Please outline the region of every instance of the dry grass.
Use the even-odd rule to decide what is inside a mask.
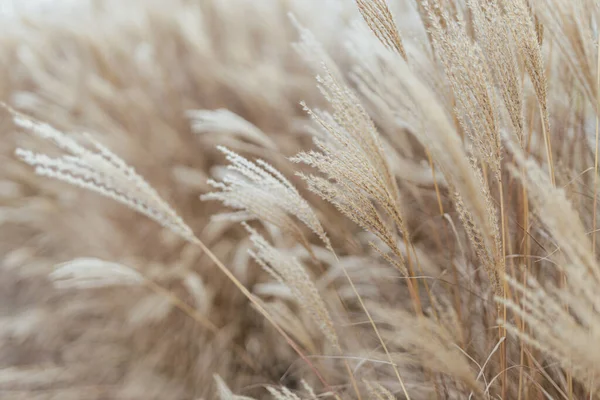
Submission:
[[[600,394],[600,296],[600,270],[596,253],[600,69],[598,45],[599,6],[592,0],[393,0],[322,1],[104,0],[5,20],[0,55],[3,142],[0,146],[0,267],[0,397],[10,399],[322,399],[588,399]]]

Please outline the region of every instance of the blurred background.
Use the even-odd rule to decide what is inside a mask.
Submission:
[[[220,207],[198,200],[207,189],[206,178],[218,173],[223,156],[214,149],[218,143],[265,158],[264,150],[241,135],[234,119],[226,114],[191,114],[187,111],[228,109],[261,130],[279,150],[265,156],[275,165],[310,142],[303,127],[305,115],[298,103],[303,100],[322,105],[312,74],[300,61],[291,44],[299,34],[287,15],[292,11],[299,22],[314,30],[333,55],[338,54],[340,31],[355,9],[334,1],[158,0],[1,0],[0,5],[0,100],[65,132],[89,132],[138,170],[249,288],[264,279],[264,273],[247,261],[248,240],[239,227],[226,222],[209,223],[210,215]],[[52,152],[45,144],[12,126],[8,112],[0,112],[0,399],[181,399],[214,398],[216,373],[242,394],[262,393],[257,384],[288,383],[293,387],[297,356],[200,252],[147,219],[114,202],[59,182],[37,177],[30,168],[17,161],[14,152],[17,146]],[[83,257],[134,266],[193,307],[220,329],[216,336],[149,288],[115,287],[85,291],[56,289],[47,275],[59,264]],[[215,132],[211,127],[215,118],[226,123],[230,117],[232,129]],[[236,355],[235,347],[246,349],[255,363],[251,366]]]

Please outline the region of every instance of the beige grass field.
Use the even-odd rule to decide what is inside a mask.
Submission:
[[[0,399],[113,400],[388,399],[585,400],[600,396],[600,269],[598,253],[600,69],[598,43],[600,4],[597,0],[104,0],[23,2],[4,0],[0,10]]]

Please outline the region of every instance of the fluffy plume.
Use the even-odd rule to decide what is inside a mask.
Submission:
[[[297,190],[282,174],[269,164],[262,160],[258,160],[254,163],[224,147],[219,147],[230,163],[228,170],[232,172],[223,178],[222,183],[210,179],[211,186],[221,191],[206,194],[202,196],[202,200],[219,200],[226,206],[240,210],[236,213],[223,215],[228,219],[236,221],[247,221],[253,219],[259,219],[268,222],[290,234],[297,236],[303,244],[308,244],[297,224],[292,217],[296,218],[314,232],[329,249],[331,246],[329,240],[317,217],[307,202],[302,197]]]
[[[16,155],[28,164],[34,167],[37,174],[66,182],[79,187],[90,190],[117,201],[145,215],[184,238],[192,241],[193,235],[191,230],[165,201],[161,199],[154,189],[127,164],[104,146],[95,140],[89,135],[84,135],[85,139],[91,144],[93,150],[85,147],[77,141],[47,124],[40,123],[15,113],[13,120],[17,126],[34,134],[39,137],[52,143],[66,153],[62,156],[55,158],[20,148],[16,150]]]
[[[276,146],[272,140],[254,125],[241,117],[230,111],[225,109],[220,109],[216,110],[191,110],[187,114],[191,121],[193,131],[199,134],[214,133],[236,135],[270,149],[275,150]]]
[[[379,205],[405,235],[407,234],[399,206],[397,187],[384,154],[379,137],[374,125],[350,89],[344,86],[326,68],[324,77],[318,79],[322,93],[334,108],[333,114],[315,112],[306,108],[310,115],[329,135],[325,140],[315,139],[315,143],[319,150],[301,153],[294,157],[293,161],[306,164],[318,169],[325,177],[302,174],[302,178],[306,181],[309,189],[335,205],[340,211],[360,226],[374,234],[393,251],[397,259],[386,257],[401,270],[405,272],[404,259],[396,243],[396,234],[378,211],[374,202]]]
[[[375,0],[369,1],[361,0],[357,0],[357,4],[360,12],[368,26],[377,37],[386,47],[397,52],[406,60],[406,53],[400,35],[398,31],[393,17],[385,0]]]
[[[496,0],[485,2],[470,0],[468,4],[473,14],[474,26],[478,40],[485,56],[485,62],[494,78],[502,99],[506,108],[515,133],[519,139],[523,140],[523,96],[519,74],[518,63],[514,48],[510,46],[511,40],[510,23],[506,14],[502,12],[500,6]],[[497,140],[499,136],[494,136],[493,141]],[[499,135],[496,131],[495,135]]]
[[[541,115],[548,167],[551,179],[554,185],[555,178],[553,167],[552,151],[547,93],[547,79],[541,51],[540,43],[536,29],[530,10],[527,6],[525,0],[504,0],[503,4],[506,10],[510,27],[517,45],[518,50],[533,85],[538,102]]]
[[[1,8],[2,28],[0,101],[8,111],[0,148],[0,398],[77,399],[324,399],[589,399],[600,394],[600,357],[593,344],[600,340],[600,274],[597,255],[599,135],[598,2],[593,0],[369,0],[227,0],[132,0],[56,1],[44,8],[27,7],[25,0]],[[81,188],[109,197],[137,212],[83,192]]]
[[[339,348],[339,340],[335,331],[332,320],[326,306],[317,289],[307,272],[297,259],[293,257],[287,256],[269,244],[266,239],[248,226],[247,229],[251,235],[250,238],[254,246],[250,253],[253,259],[266,271],[274,278],[290,289],[298,304],[311,314],[314,322],[320,327],[321,331],[334,347]]]
[[[488,164],[499,180],[500,177],[501,143],[497,118],[497,107],[495,101],[492,82],[480,48],[468,37],[462,21],[452,21],[444,11],[439,19],[433,10],[442,8],[434,0],[433,7],[426,1],[425,6],[432,21],[432,40],[437,53],[443,63],[447,78],[457,103],[457,112],[462,130],[467,133],[478,156]],[[440,19],[448,22],[442,27]]]
[[[121,285],[138,285],[143,284],[144,280],[140,273],[132,269],[121,264],[114,263],[92,258],[78,258],[56,266],[55,271],[51,273],[50,278],[54,281],[56,286],[62,288],[90,288]]]

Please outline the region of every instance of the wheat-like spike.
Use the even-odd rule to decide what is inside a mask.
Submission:
[[[547,94],[547,79],[541,49],[535,27],[530,10],[524,0],[503,0],[502,4],[508,16],[508,22],[515,40],[522,60],[533,85],[540,108],[543,132],[546,148],[547,158],[550,178],[553,184],[555,183],[554,170],[552,158],[552,150],[550,138],[550,125]]]
[[[299,260],[294,257],[286,255],[279,250],[270,245],[264,237],[247,225],[246,228],[250,234],[250,239],[254,246],[250,253],[253,259],[276,279],[290,289],[300,306],[306,310],[311,316],[313,320],[330,343],[339,350],[340,349],[338,337],[328,310],[315,285],[307,272]]]
[[[404,257],[398,248],[395,236],[386,223],[369,197],[352,185],[342,182],[335,184],[324,178],[318,176],[299,174],[306,182],[309,189],[327,201],[334,205],[337,209],[362,228],[374,234],[391,249],[398,258],[392,265],[396,265],[403,274],[407,273],[404,261]],[[299,161],[303,158],[295,158]]]
[[[330,387],[320,373],[306,357],[302,351],[281,328],[262,306],[258,304],[251,293],[246,288],[201,240],[196,237],[192,231],[166,202],[162,200],[153,188],[126,163],[103,146],[87,136],[88,141],[95,147],[96,152],[84,147],[75,140],[46,124],[40,123],[22,115],[5,106],[13,116],[16,125],[33,133],[42,138],[52,142],[69,154],[56,158],[17,148],[16,154],[25,162],[34,166],[39,175],[51,177],[98,193],[122,203],[154,220],[162,226],[169,229],[184,239],[199,247],[235,285],[286,340],[292,347],[307,363],[325,386]],[[189,315],[195,318],[195,311],[158,285],[152,285],[153,289],[165,295]]]
[[[398,110],[400,118],[405,119],[416,133],[414,137],[430,151],[438,166],[448,181],[455,185],[455,189],[460,192],[464,199],[469,202],[469,208],[474,214],[478,226],[485,227],[487,218],[486,205],[476,193],[480,191],[479,182],[471,167],[469,159],[458,134],[453,127],[448,115],[433,92],[402,59],[388,57],[384,59],[389,69],[396,71],[394,75],[389,77],[391,81],[387,82],[387,94],[385,98],[393,109]]]
[[[497,208],[490,192],[486,181],[476,159],[472,156],[470,159],[472,169],[479,182],[480,196],[484,201],[486,206],[487,224],[488,231],[490,236],[484,238],[483,242],[486,247],[485,251],[492,255],[491,263],[485,266],[489,276],[496,281],[497,286],[493,286],[497,294],[503,293],[503,285],[499,285],[505,273],[505,261],[502,244],[502,234],[499,227],[498,214]]]
[[[501,166],[502,146],[495,100],[495,91],[490,83],[492,78],[480,47],[468,36],[462,20],[454,21],[447,16],[446,12],[442,10],[442,16],[446,22],[443,28],[434,9],[441,6],[434,0],[434,8],[427,1],[423,4],[431,18],[433,45],[440,57],[457,103],[457,112],[461,126],[468,135],[477,156],[489,165],[497,181],[501,182]],[[504,273],[504,254],[502,254],[502,239],[498,226],[497,213],[486,183],[478,166],[476,160],[470,159],[471,168],[479,183],[479,197],[484,200],[486,207],[486,229],[490,236],[482,235],[479,228],[460,198],[460,194],[455,194],[457,209],[473,246],[486,269],[496,293],[501,294],[500,278]]]
[[[61,288],[95,288],[111,286],[143,285],[145,281],[144,277],[137,271],[124,265],[118,263],[110,262],[94,258],[78,258],[67,262],[57,265],[54,271],[50,274],[50,278],[54,281],[55,286]]]
[[[15,114],[13,118],[15,124],[21,128],[29,131],[41,138],[52,142],[67,154],[55,158],[20,148],[16,150],[16,155],[28,164],[34,166],[37,174],[66,182],[98,193],[124,204],[154,220],[164,227],[169,229],[183,238],[192,241],[194,236],[191,230],[175,212],[156,192],[150,185],[119,157],[88,135],[84,135],[85,139],[94,147],[95,151],[86,148],[77,141],[47,124],[38,122],[24,116]]]
[[[503,270],[503,267],[501,271],[496,262],[495,254],[491,252],[489,243],[478,227],[471,212],[465,204],[461,195],[457,192],[453,192],[454,204],[456,211],[458,212],[459,218],[466,233],[472,248],[485,269],[495,293],[498,295],[502,294],[501,278]]]
[[[523,96],[519,74],[518,62],[512,45],[511,34],[507,15],[502,12],[496,0],[486,1],[468,0],[468,4],[473,16],[476,36],[485,53],[487,65],[496,82],[503,101],[506,107],[514,130],[518,138],[522,141],[524,128],[523,113]]]
[[[415,138],[429,150],[438,167],[444,175],[449,186],[451,195],[467,231],[481,261],[488,271],[490,280],[497,294],[502,288],[498,281],[504,270],[504,258],[501,250],[497,250],[497,244],[501,242],[501,234],[499,230],[496,208],[478,166],[473,164],[445,111],[434,94],[410,68],[403,59],[388,57],[382,54],[386,67],[381,70],[394,70],[396,74],[386,77],[390,80],[378,81],[378,72],[365,69],[363,76],[371,81],[370,86],[377,88],[390,108],[409,124],[415,132]],[[371,68],[366,63],[364,68]]]
[[[403,260],[397,247],[394,235],[372,202],[378,204],[395,223],[407,240],[408,234],[400,209],[397,186],[384,154],[376,128],[352,91],[340,82],[330,73],[328,68],[324,66],[326,75],[319,79],[321,91],[332,106],[334,113],[330,114],[305,108],[311,117],[328,135],[326,140],[314,139],[315,144],[319,151],[301,152],[291,160],[306,164],[318,169],[325,177],[300,174],[307,183],[310,190],[316,193],[333,204],[344,214],[365,229],[375,234],[383,241]]]
[[[238,135],[246,139],[254,142],[274,151],[277,147],[273,141],[261,130],[253,124],[236,114],[226,109],[218,109],[216,110],[191,110],[186,113],[191,120],[192,131],[198,134],[213,133],[218,133]]]
[[[371,30],[382,43],[389,49],[396,52],[406,59],[407,58],[400,34],[397,29],[395,21],[386,1],[387,0],[356,0],[360,13]]]
[[[434,47],[442,62],[451,88],[457,103],[457,113],[462,128],[467,133],[478,156],[490,166],[497,179],[500,179],[501,143],[497,119],[497,108],[495,102],[493,88],[490,84],[491,78],[481,50],[478,45],[469,38],[462,20],[454,21],[449,18],[444,10],[442,14],[447,22],[444,29],[440,23],[439,19],[429,1],[424,1],[424,7],[429,13],[432,24],[431,33]],[[435,5],[439,0],[431,0]]]
[[[397,225],[407,241],[409,236],[400,211],[397,185],[385,156],[379,135],[373,123],[354,92],[345,84],[342,75],[310,32],[304,31],[302,39],[297,47],[304,49],[303,54],[308,61],[315,60],[304,53],[321,55],[320,68],[325,73],[317,78],[320,90],[333,109],[332,115],[309,109],[302,103],[311,116],[326,133],[326,140],[316,142],[321,152],[302,153],[292,160],[304,162],[320,169],[314,162],[322,162],[331,166],[329,171],[321,170],[328,178],[350,183],[369,197],[373,197],[382,206]],[[346,171],[345,175],[335,175]]]
[[[222,146],[218,146],[219,150],[224,153],[230,164],[227,169],[233,173],[226,176],[221,182],[209,181],[212,186],[219,190],[202,196],[202,200],[218,200],[227,206],[241,211],[226,215],[228,219],[239,221],[254,219],[261,219],[299,237],[303,241],[301,231],[291,216],[296,218],[310,229],[321,239],[328,249],[332,250],[330,242],[318,218],[307,201],[303,198],[295,187],[274,167],[262,160],[253,162]]]

